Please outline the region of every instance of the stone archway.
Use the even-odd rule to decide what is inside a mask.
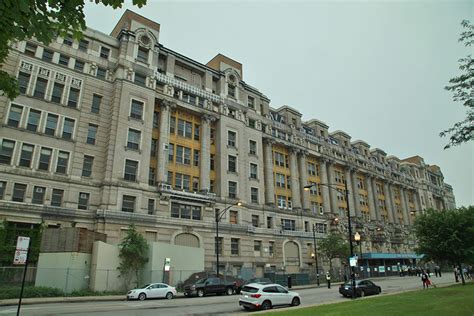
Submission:
[[[299,272],[300,262],[300,251],[299,246],[296,242],[292,241],[288,241],[284,246],[285,260],[285,264],[287,268],[287,272]]]
[[[193,234],[187,233],[181,233],[177,235],[176,235],[174,239],[174,244],[177,245],[190,247],[199,248],[200,246],[199,238]]]

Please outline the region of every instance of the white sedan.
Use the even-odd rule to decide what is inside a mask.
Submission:
[[[150,283],[152,284],[147,284],[141,288],[134,289],[130,290],[127,294],[127,300],[133,299],[137,299],[142,301],[149,298],[164,298],[171,299],[177,295],[176,288],[164,283]]]
[[[298,293],[290,291],[278,284],[264,284],[252,283],[246,285],[242,288],[239,300],[239,305],[244,307],[245,310],[256,309],[271,309],[273,306],[286,305],[296,306],[300,305],[301,300]]]

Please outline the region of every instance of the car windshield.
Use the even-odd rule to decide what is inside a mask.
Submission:
[[[145,284],[145,285],[141,287],[144,288],[145,288],[151,285],[152,284]]]
[[[242,292],[254,293],[258,292],[258,288],[253,287],[249,286],[245,286],[242,288]]]
[[[208,279],[200,279],[195,283],[198,284],[203,283]]]

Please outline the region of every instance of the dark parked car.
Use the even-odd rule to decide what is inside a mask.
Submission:
[[[196,282],[192,284],[185,285],[184,290],[184,296],[189,297],[195,295],[199,297],[202,297],[208,294],[224,294],[231,295],[234,293],[236,286],[234,282],[226,281],[216,277],[207,278],[201,279]]]
[[[368,280],[356,280],[356,292],[355,290],[356,296],[363,297],[367,295],[381,294],[381,287],[376,285],[372,281]],[[346,282],[348,283],[342,284],[340,285],[339,289],[339,293],[342,295],[346,297],[351,297],[352,295],[352,286],[351,282]]]
[[[236,287],[235,291],[238,295],[240,293],[243,286],[252,283],[256,283],[265,285],[266,284],[270,284],[274,282],[268,278],[260,277],[258,278],[253,278],[248,280]]]

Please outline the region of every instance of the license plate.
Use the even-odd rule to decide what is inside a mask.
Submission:
[[[244,295],[245,299],[246,298],[250,297],[248,295]]]
[[[345,290],[349,290],[349,287],[345,287]]]

